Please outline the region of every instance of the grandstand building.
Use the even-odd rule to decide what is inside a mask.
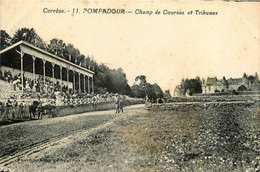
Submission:
[[[93,78],[94,76],[94,72],[90,70],[75,64],[71,62],[48,52],[23,41],[20,41],[0,51],[0,66],[1,76],[4,72],[9,71],[13,75],[20,76],[21,91],[25,90],[25,83],[24,78],[30,78],[34,85],[38,78],[42,78],[44,85],[46,80],[52,81],[53,85],[56,83],[65,86],[69,89],[81,93],[94,93],[94,82]]]

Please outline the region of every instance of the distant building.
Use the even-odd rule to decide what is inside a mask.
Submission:
[[[219,80],[215,77],[211,78],[212,77],[208,77],[206,81],[204,80],[203,79],[202,86],[202,92],[203,94],[219,92],[225,92],[231,90],[239,91],[250,90],[258,90],[260,86],[258,75],[259,74],[255,73],[255,76],[249,76],[249,77],[244,73],[243,77],[241,78],[231,78],[227,80],[226,79],[224,76],[223,79]]]

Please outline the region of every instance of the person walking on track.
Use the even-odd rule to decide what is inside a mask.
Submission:
[[[123,114],[123,102],[119,95],[117,93],[115,94],[116,98],[115,102],[116,108],[116,113],[120,113],[120,110]]]
[[[116,95],[115,102],[116,113],[119,113],[120,112],[119,108],[119,104],[120,102],[118,92],[117,94],[116,92],[115,97]]]

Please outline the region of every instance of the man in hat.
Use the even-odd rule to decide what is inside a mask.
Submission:
[[[2,120],[4,113],[4,106],[2,102],[0,100],[0,117]]]
[[[116,98],[115,101],[116,109],[116,113],[120,113],[120,109],[121,105],[120,106],[121,102],[120,98],[118,94],[118,93],[115,94]]]
[[[12,102],[9,98],[6,103],[6,109],[4,117],[5,115],[7,118],[8,120],[9,118],[9,114],[11,110],[12,106]]]
[[[97,106],[97,97],[94,95],[92,98],[92,105],[94,110],[96,110]]]
[[[122,96],[119,100],[119,112],[120,110],[123,114],[123,100]]]
[[[18,118],[22,118],[24,116],[25,112],[25,103],[23,100],[19,105],[19,111]]]
[[[17,118],[17,112],[18,108],[16,107],[18,107],[18,103],[17,102],[15,98],[12,104],[12,112],[11,112],[13,120],[15,118]]]

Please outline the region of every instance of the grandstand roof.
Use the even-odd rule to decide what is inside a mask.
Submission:
[[[75,64],[62,58],[50,53],[35,46],[24,41],[20,41],[0,51],[0,55],[8,51],[13,49],[18,46],[19,46],[22,51],[27,54],[36,56],[38,58],[46,60],[52,62],[65,68],[69,68],[70,70],[74,70],[81,73],[86,73],[92,76],[93,76],[94,72],[85,68]]]

